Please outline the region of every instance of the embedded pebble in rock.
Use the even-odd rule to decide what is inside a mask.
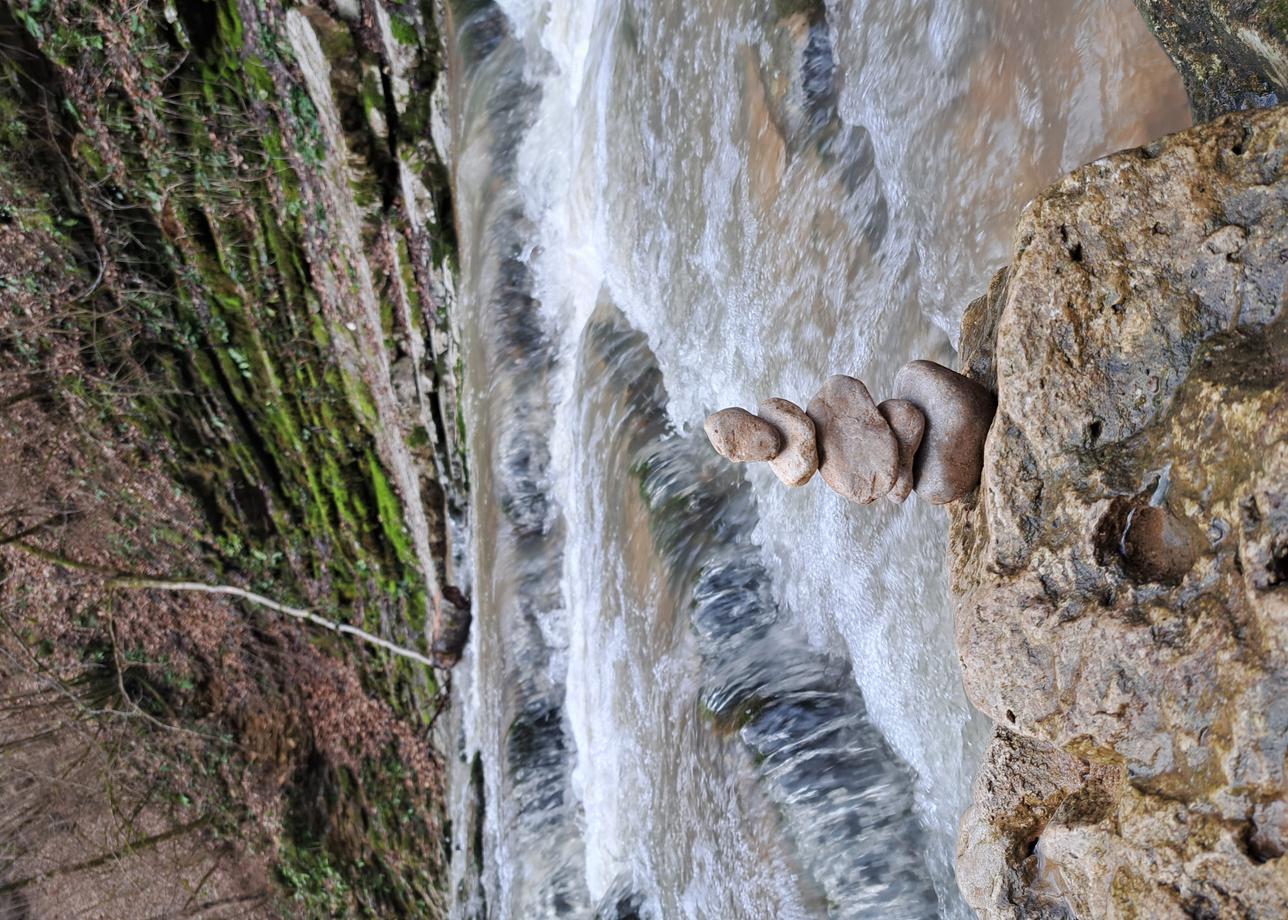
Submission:
[[[1288,853],[1288,803],[1281,800],[1260,804],[1254,808],[1252,820],[1252,832],[1248,839],[1249,851],[1253,858],[1262,863],[1281,858]]]
[[[933,504],[945,504],[969,495],[978,485],[982,468],[984,445],[996,407],[996,398],[980,384],[933,361],[917,360],[907,364],[897,374],[894,386],[896,399],[909,401],[925,415],[925,430],[922,445],[917,453],[914,468],[914,486],[919,498]]]
[[[790,401],[779,398],[769,398],[758,406],[758,416],[774,425],[783,435],[784,445],[779,455],[769,461],[770,468],[782,483],[790,487],[804,486],[818,469],[818,449],[814,423],[802,409]]]
[[[890,426],[898,442],[899,458],[898,470],[894,486],[885,498],[897,504],[904,503],[914,486],[914,459],[923,438],[925,427],[925,417],[918,408],[906,400],[891,399],[882,402],[877,408]]]
[[[734,407],[721,410],[709,416],[705,421],[704,428],[712,445],[719,454],[735,462],[748,462],[772,460],[778,455],[782,447],[782,435],[774,425],[741,408]]]
[[[819,471],[825,482],[842,497],[860,504],[867,504],[888,493],[895,483],[899,459],[898,443],[888,423],[878,410],[861,380],[844,375],[833,375],[808,404],[807,413],[816,428],[820,464]]]

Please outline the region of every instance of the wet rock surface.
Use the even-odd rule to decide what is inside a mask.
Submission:
[[[914,472],[914,488],[920,498],[933,504],[945,504],[962,498],[974,491],[979,482],[984,445],[994,414],[996,401],[992,393],[979,383],[932,361],[918,360],[907,363],[897,374],[894,385],[896,398],[909,403],[921,412],[925,419],[925,428],[920,449],[916,453]]]
[[[962,889],[983,918],[1288,916],[1288,863],[1285,852],[1288,737],[1288,323],[1284,318],[1288,271],[1288,107],[1242,112],[1085,166],[1039,196],[1020,220],[1012,264],[969,310],[962,326],[962,365],[968,376],[997,390],[997,417],[986,443],[980,491],[951,507],[950,551],[959,649],[969,696],[1000,725],[962,829],[958,862]]]
[[[790,487],[799,487],[808,483],[818,468],[818,454],[816,434],[814,424],[803,410],[790,401],[779,398],[770,398],[758,405],[758,416],[776,427],[782,435],[783,445],[781,452],[769,462],[770,468],[782,483]]]
[[[974,785],[974,803],[963,818],[959,854],[958,882],[964,894],[983,916],[1011,920],[1065,920],[1074,916],[1046,867],[1036,845],[1044,830],[1066,813],[1065,805],[1080,793],[1088,801],[1090,793],[1099,792],[1121,772],[1112,767],[1093,766],[1050,745],[1000,728],[989,748]]]
[[[725,458],[735,462],[754,462],[771,460],[777,456],[782,448],[782,437],[780,431],[772,424],[741,408],[734,407],[721,410],[709,416],[703,426],[713,447]]]
[[[1176,66],[1184,82],[1196,121],[1205,121],[1231,111],[1288,102],[1288,6],[1280,0],[1135,0],[1137,7]]]
[[[807,413],[814,424],[818,439],[821,475],[829,487],[848,500],[867,505],[889,492],[895,483],[899,464],[899,447],[890,425],[878,410],[865,385],[858,379],[845,375],[834,375],[826,380],[823,386],[808,404]]]
[[[459,660],[469,637],[473,619],[472,599],[456,586],[448,585],[443,588],[444,603],[440,629],[433,639],[432,650],[437,659],[447,666],[454,666]]]
[[[898,443],[898,469],[894,485],[886,498],[895,503],[901,503],[907,499],[914,486],[914,460],[922,442],[926,426],[926,419],[920,410],[909,401],[898,399],[888,399],[878,405],[878,409],[890,426]],[[982,437],[979,442],[982,448]]]
[[[827,485],[849,501],[867,505],[883,495],[892,503],[902,504],[915,488],[921,498],[933,504],[944,504],[970,495],[978,485],[983,458],[983,445],[995,412],[996,398],[983,385],[934,362],[919,359],[904,366],[896,377],[895,387],[905,398],[890,399],[875,405],[863,381],[842,374],[829,378],[804,411],[790,401],[774,397],[760,404],[758,417],[740,408],[723,409],[707,417],[704,428],[711,444],[719,454],[736,462],[768,460],[775,475],[788,487],[803,486],[820,470]],[[1153,540],[1176,535],[1169,529],[1154,536]],[[1155,534],[1142,525],[1138,534]],[[1162,523],[1149,520],[1155,530]]]

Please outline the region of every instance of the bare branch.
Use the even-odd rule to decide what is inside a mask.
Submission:
[[[81,571],[106,577],[106,586],[110,588],[190,592],[230,596],[321,627],[337,633],[351,636],[362,641],[385,649],[393,654],[433,668],[439,666],[434,660],[413,650],[398,645],[357,627],[325,618],[309,610],[283,604],[265,596],[231,585],[212,585],[200,582],[167,580],[139,576],[114,574],[101,567],[77,561],[16,539],[10,545],[46,562],[76,571]]]

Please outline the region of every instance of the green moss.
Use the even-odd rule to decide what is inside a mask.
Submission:
[[[336,917],[348,915],[351,901],[351,889],[343,874],[331,861],[325,847],[319,844],[303,845],[290,842],[280,850],[276,871],[287,890],[289,899],[295,909],[301,911],[300,916],[317,917]]]
[[[382,422],[368,385],[338,362],[335,336],[348,333],[328,326],[310,270],[307,239],[326,230],[310,185],[327,152],[316,109],[302,86],[279,86],[284,46],[248,7],[244,22],[235,0],[217,0],[214,35],[190,34],[179,4],[143,5],[128,25],[141,52],[131,60],[134,97],[90,88],[58,98],[55,108],[72,141],[67,188],[81,188],[105,257],[129,268],[130,286],[101,290],[110,320],[137,332],[117,354],[104,344],[103,361],[136,361],[149,380],[123,420],[104,409],[106,420],[142,431],[173,457],[175,477],[206,512],[201,544],[209,547],[211,569],[288,602],[307,603],[374,629],[392,622],[396,642],[423,647],[429,602],[401,498],[371,445]],[[370,848],[346,849],[330,834],[292,833],[282,851],[279,878],[302,916],[342,916],[355,909],[385,915],[434,900],[433,861],[417,860],[428,825],[415,811],[389,757],[364,766],[359,789],[367,796]],[[92,23],[97,12],[91,0],[28,0],[25,6],[54,65],[92,68],[114,87],[114,61],[88,25],[52,33],[31,11],[56,3],[67,22]],[[364,651],[358,656],[364,684],[405,716],[428,722],[438,689],[432,675],[414,663]],[[51,234],[75,234],[78,252],[95,252],[87,222],[61,227],[48,206],[5,194],[5,159],[0,156],[0,209]],[[2,90],[7,63],[0,61],[0,153],[23,144],[31,129]],[[385,195],[373,168],[350,191],[372,215],[367,234],[379,229]],[[399,233],[392,281],[417,298],[413,257]],[[380,303],[385,336],[404,333],[392,293]],[[356,47],[346,28],[327,39],[330,50]],[[361,104],[384,109],[383,89],[375,82]],[[89,196],[110,187],[113,197],[106,205]],[[21,282],[0,272],[0,287]]]
[[[369,124],[373,111],[383,117],[386,105],[384,90],[378,71],[373,68],[364,71],[360,90],[360,100]]]
[[[291,89],[289,111],[293,117],[298,134],[295,147],[297,154],[301,155],[309,165],[318,166],[325,162],[327,151],[327,144],[316,108],[306,89],[302,86],[296,86]]]
[[[1269,0],[1263,8],[1262,15],[1267,26],[1273,33],[1283,36],[1288,36],[1288,0]]]
[[[417,46],[420,41],[419,35],[414,25],[395,14],[390,16],[391,33],[396,41],[401,44],[411,46]]]
[[[244,47],[244,27],[239,13],[236,8],[234,0],[222,0],[216,4],[217,31],[220,38],[226,47],[226,53],[236,53],[242,51]]]
[[[368,451],[367,458],[381,526],[386,538],[393,547],[399,560],[405,565],[414,569],[416,563],[415,552],[404,524],[401,501],[395,493],[374,452]]]
[[[354,59],[359,54],[352,35],[342,24],[328,16],[311,15],[310,18],[324,55],[330,62],[343,64]]]

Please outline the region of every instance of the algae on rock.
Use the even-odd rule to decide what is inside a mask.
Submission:
[[[74,390],[102,404],[103,437],[127,428],[168,460],[174,481],[203,510],[203,532],[188,535],[208,567],[190,577],[223,580],[315,609],[431,655],[438,632],[451,631],[459,598],[449,523],[462,514],[464,466],[456,403],[457,359],[449,325],[455,242],[446,169],[428,129],[443,58],[432,2],[418,0],[300,5],[252,0],[133,3],[122,0],[6,0],[0,6],[0,156],[24,164],[24,183],[0,183],[16,199],[0,203],[0,218],[48,227],[49,247],[81,283],[59,329],[28,332],[14,324],[2,345],[58,394]],[[383,865],[338,864],[363,909],[405,909],[430,899],[443,840],[417,840],[386,764],[366,764],[347,790],[327,789],[331,804],[386,782],[391,795],[354,820],[389,834]],[[427,731],[442,703],[441,675],[389,655],[354,652],[322,636],[318,643],[357,663],[366,690],[420,731]],[[102,378],[84,379],[42,365],[52,335],[75,338],[87,360],[106,370]],[[34,266],[0,265],[0,291],[13,284],[57,306],[67,295]],[[302,821],[310,833],[282,851],[326,856],[317,821]],[[412,866],[401,848],[422,847],[422,865]],[[100,382],[114,374],[119,383],[109,392]]]
[[[1136,0],[1137,7],[1181,73],[1196,121],[1206,121],[1226,112],[1288,101],[1288,3],[1283,0]]]

